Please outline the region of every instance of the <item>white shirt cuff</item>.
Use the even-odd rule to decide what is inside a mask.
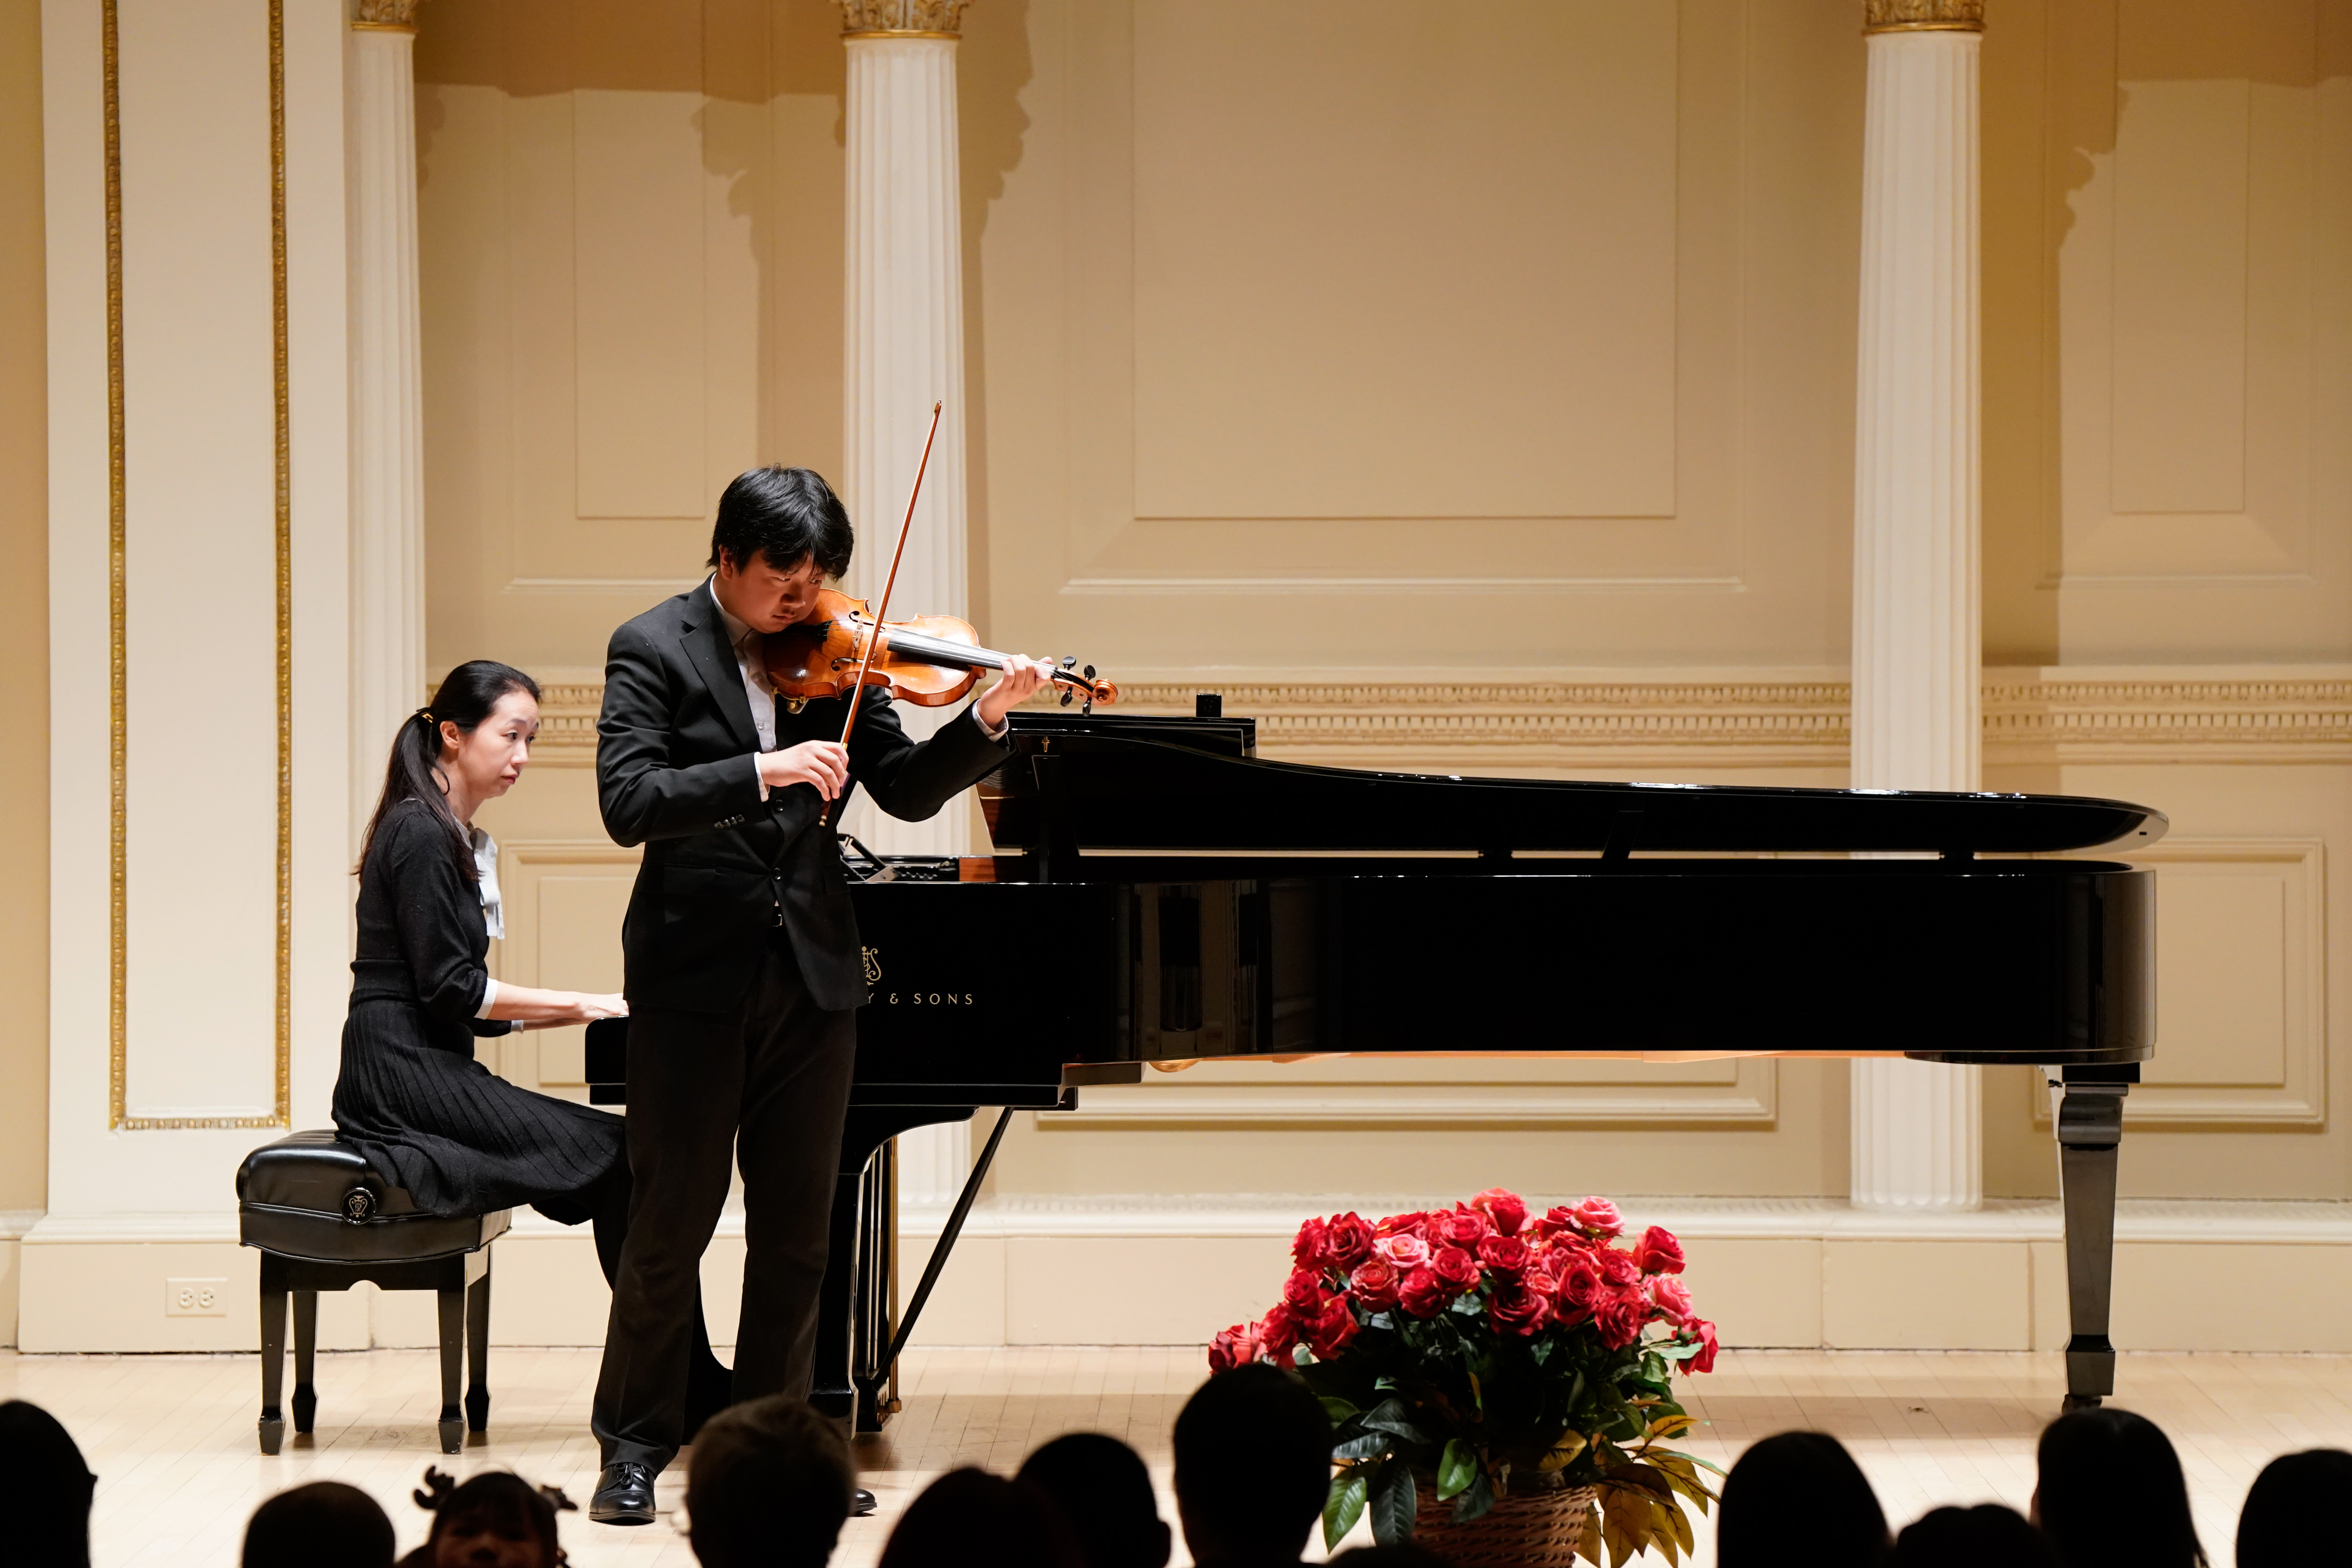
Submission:
[[[981,714],[976,703],[969,710],[974,721],[992,742],[1003,741],[1009,731],[1009,717],[992,728]]]
[[[499,984],[494,978],[486,977],[484,994],[474,1016],[478,1019],[488,1019],[499,990]]]

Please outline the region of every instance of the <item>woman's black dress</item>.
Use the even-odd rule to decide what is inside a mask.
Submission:
[[[531,1204],[562,1223],[576,1224],[591,1215],[585,1194],[625,1161],[624,1120],[605,1111],[529,1091],[500,1079],[472,1058],[474,1037],[509,1033],[511,1024],[475,1018],[486,993],[488,937],[478,889],[458,867],[448,828],[419,800],[394,805],[378,826],[361,873],[353,984],[332,1109],[340,1136],[409,1193],[419,1208],[435,1215],[465,1215]]]

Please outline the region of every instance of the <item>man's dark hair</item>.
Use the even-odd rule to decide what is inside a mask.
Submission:
[[[2183,1473],[2173,1447],[2158,1426],[2132,1412],[2108,1405],[2063,1415],[2044,1428],[2037,1450],[2037,1521],[2069,1568],[2189,1568],[2209,1562],[2195,1531]]]
[[[692,1446],[687,1491],[690,1546],[703,1568],[819,1568],[831,1554],[852,1503],[856,1474],[845,1438],[837,1425],[803,1402],[785,1395],[772,1395],[733,1405],[704,1423]]]
[[[8,1544],[25,1562],[58,1564],[60,1568],[87,1568],[89,1519],[95,1481],[77,1445],[60,1423],[42,1407],[24,1400],[0,1402],[0,1468],[24,1500],[5,1527]]]
[[[307,1568],[310,1564],[331,1563],[353,1568],[390,1568],[394,1557],[394,1531],[382,1508],[363,1490],[338,1481],[314,1481],[279,1492],[260,1504],[247,1524],[240,1559],[241,1568]]]
[[[1085,1568],[1067,1522],[1051,1499],[1034,1486],[968,1467],[947,1472],[924,1490],[901,1515],[880,1555],[877,1568],[930,1568],[952,1563],[962,1568]]]
[[[1297,1558],[1328,1495],[1332,1429],[1320,1402],[1299,1377],[1267,1363],[1255,1363],[1217,1373],[1193,1394],[1173,1428],[1174,1483],[1187,1541],[1195,1561],[1204,1564],[1238,1560],[1273,1561]]]
[[[1717,1558],[1721,1568],[1870,1568],[1885,1561],[1891,1544],[1885,1514],[1869,1482],[1844,1447],[1826,1433],[1794,1431],[1766,1437],[1751,1446],[1733,1466],[1725,1481],[1717,1514]]]
[[[1171,1529],[1160,1518],[1146,1464],[1133,1449],[1115,1437],[1097,1433],[1071,1433],[1047,1442],[1025,1458],[1016,1477],[1051,1497],[1071,1526],[1087,1568],[1164,1568],[1171,1554]]]
[[[837,579],[848,571],[856,536],[845,507],[824,479],[810,469],[771,466],[747,470],[732,480],[721,496],[718,508],[708,566],[718,568],[723,552],[739,571],[748,566],[755,554],[764,554],[770,566],[787,572],[812,556],[822,573]]]
[[[2336,1510],[2342,1499],[2352,1495],[2352,1454],[2337,1449],[2315,1449],[2277,1457],[2261,1471],[2246,1496],[2235,1542],[2238,1568],[2277,1568],[2326,1561],[2329,1551],[2342,1552],[2343,1522]]]

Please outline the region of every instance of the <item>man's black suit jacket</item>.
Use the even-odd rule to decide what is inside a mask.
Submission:
[[[624,923],[625,992],[634,1006],[723,1014],[737,1005],[781,924],[814,1002],[830,1011],[861,1006],[866,997],[856,929],[834,829],[817,823],[824,803],[810,784],[775,789],[761,802],[756,770],[757,739],[747,689],[708,583],[651,608],[615,631],[609,647],[596,761],[604,825],[617,844],[646,847]],[[886,812],[908,821],[925,819],[997,765],[1008,752],[965,715],[919,744],[907,736],[887,695],[870,688],[850,743],[851,775]],[[780,749],[811,739],[838,740],[846,710],[845,699],[813,700],[797,715],[778,705],[775,730]]]

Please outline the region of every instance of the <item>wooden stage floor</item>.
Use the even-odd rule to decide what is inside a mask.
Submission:
[[[29,1398],[54,1412],[76,1436],[100,1479],[94,1531],[95,1566],[234,1564],[244,1520],[266,1495],[308,1479],[334,1478],[364,1487],[387,1507],[404,1549],[422,1539],[425,1517],[407,1499],[428,1462],[467,1472],[497,1465],[563,1487],[584,1507],[597,1464],[585,1420],[599,1359],[592,1350],[494,1351],[492,1430],[454,1460],[436,1451],[436,1380],[432,1352],[392,1351],[321,1354],[316,1442],[269,1459],[255,1447],[257,1362],[249,1356],[26,1356],[0,1350],[0,1397]],[[1938,1503],[2000,1500],[2022,1509],[2032,1489],[2032,1446],[2063,1389],[2059,1357],[2044,1353],[1727,1352],[1715,1374],[1693,1380],[1696,1450],[1726,1465],[1752,1439],[1798,1426],[1831,1431],[1853,1447],[1897,1524]],[[1067,1429],[1107,1430],[1134,1444],[1153,1466],[1170,1520],[1168,1430],[1184,1398],[1206,1373],[1202,1350],[1186,1346],[915,1350],[904,1363],[905,1414],[858,1452],[881,1514],[848,1525],[836,1563],[868,1568],[894,1516],[932,1475],[962,1463],[1010,1471],[1034,1445]],[[2215,1354],[2127,1355],[2118,1401],[2162,1424],[2182,1454],[2210,1555],[2228,1563],[2238,1507],[2253,1475],[2274,1454],[2315,1446],[2352,1447],[2352,1357]],[[693,1557],[669,1522],[626,1531],[565,1516],[565,1544],[578,1568],[683,1568]],[[677,1506],[683,1465],[660,1484],[664,1510]]]

